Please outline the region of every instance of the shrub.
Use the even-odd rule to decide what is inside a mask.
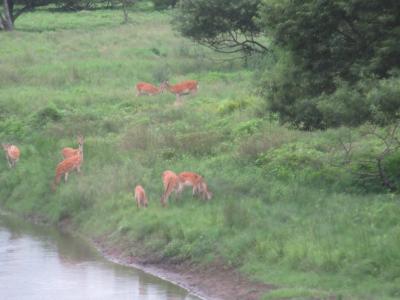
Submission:
[[[266,129],[257,132],[249,136],[244,136],[240,141],[238,148],[238,155],[240,159],[247,161],[251,161],[255,162],[261,154],[278,147],[286,143],[292,142],[298,136],[291,131],[281,127],[271,129]],[[255,126],[250,127],[254,128]]]
[[[217,132],[212,132],[206,131],[204,132],[198,132],[188,133],[181,135],[177,137],[177,142],[179,146],[180,151],[184,153],[188,153],[195,156],[201,156],[208,155],[212,154],[214,149],[222,140],[221,134]]]
[[[226,114],[231,113],[236,110],[241,110],[249,106],[250,102],[248,99],[230,99],[222,101],[221,102],[217,108],[217,112],[221,114]]]
[[[62,119],[62,115],[56,107],[52,106],[47,106],[37,112],[34,116],[34,122],[39,126],[43,126],[52,121],[55,122],[59,121]]]

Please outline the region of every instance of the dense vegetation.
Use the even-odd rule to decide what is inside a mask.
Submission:
[[[283,92],[296,94],[291,84],[306,85],[306,77],[296,77],[296,69],[286,73],[288,66],[304,68],[291,52],[274,46],[279,60],[270,56],[250,55],[246,61],[231,60],[176,35],[169,24],[171,18],[168,14],[153,11],[146,3],[139,3],[131,13],[134,23],[121,25],[121,12],[114,10],[83,11],[75,14],[40,10],[20,16],[14,33],[1,33],[0,56],[0,141],[17,143],[23,153],[16,169],[9,170],[5,159],[0,161],[0,206],[20,214],[42,216],[54,223],[70,220],[76,230],[90,237],[102,236],[116,243],[124,243],[128,252],[170,262],[190,261],[204,265],[221,261],[262,282],[274,283],[282,287],[267,295],[264,299],[305,299],[335,295],[343,299],[398,299],[400,295],[400,204],[397,192],[400,185],[400,160],[398,127],[393,122],[367,123],[355,128],[342,127],[313,132],[297,130],[279,123],[276,115],[267,111],[264,96],[272,101]],[[161,174],[164,169],[196,171],[204,176],[214,194],[213,201],[205,202],[192,198],[188,190],[179,202],[172,200],[166,210],[158,203],[162,192]],[[354,110],[360,114],[364,111],[356,105],[365,93],[371,101],[383,95],[397,103],[398,78],[394,75],[353,82],[340,81],[341,87],[326,96],[341,102],[343,113],[354,104]],[[186,78],[200,81],[199,95],[188,97],[183,107],[174,106],[174,96],[170,94],[148,97],[135,97],[134,84],[139,81],[158,83],[167,78],[173,83]],[[76,145],[77,132],[85,134],[83,175],[71,174],[69,183],[60,185],[55,194],[50,189],[56,164],[61,160],[61,147]],[[137,183],[142,183],[149,195],[149,209],[136,210],[132,191]],[[262,96],[254,92],[262,76],[262,82],[277,83]],[[376,115],[388,120],[383,110],[376,109]],[[350,93],[358,85],[360,95]]]
[[[382,1],[378,0],[365,1],[353,0],[307,0],[284,1],[268,0],[242,0],[224,1],[202,0],[196,1],[182,0],[175,20],[177,27],[183,35],[221,51],[261,52],[264,56],[271,56],[278,61],[273,69],[268,68],[261,85],[271,111],[278,113],[281,121],[303,129],[323,129],[345,125],[356,126],[369,122],[380,123],[390,123],[399,116],[400,108],[399,76],[400,56],[400,3],[395,0]],[[266,43],[265,38],[269,39],[273,43]]]

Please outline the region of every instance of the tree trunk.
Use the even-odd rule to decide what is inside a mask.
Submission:
[[[3,0],[4,15],[0,15],[0,25],[1,29],[8,31],[12,31],[14,29],[12,15],[12,10],[11,12],[12,7],[9,7],[12,5],[9,5],[9,0]]]
[[[380,158],[377,158],[377,165],[379,173],[380,178],[384,187],[388,188],[390,192],[395,192],[396,190],[396,188],[388,178],[385,173],[383,169],[382,162],[383,158],[382,157],[378,157]]]
[[[126,24],[130,21],[129,20],[127,8],[127,1],[129,0],[122,0],[123,8],[124,18],[124,22],[122,23]]]

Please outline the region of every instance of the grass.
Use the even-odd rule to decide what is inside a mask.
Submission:
[[[221,260],[258,281],[277,284],[282,288],[265,295],[265,299],[309,299],[336,295],[338,299],[399,299],[400,283],[400,204],[398,195],[382,192],[377,181],[369,181],[357,175],[358,161],[347,165],[339,163],[345,159],[342,142],[352,143],[355,157],[380,152],[383,146],[375,136],[365,134],[365,128],[332,130],[323,132],[300,132],[277,124],[273,115],[266,114],[263,101],[254,93],[257,76],[239,60],[230,60],[180,37],[171,30],[168,14],[140,10],[131,12],[132,24],[121,25],[122,13],[116,10],[100,10],[76,13],[51,12],[45,9],[20,16],[14,33],[1,33],[0,60],[0,140],[15,143],[23,150],[17,169],[9,170],[5,160],[0,160],[0,207],[21,214],[43,215],[54,224],[69,217],[77,230],[91,237],[103,235],[114,241],[129,241],[129,251],[176,263],[187,260],[204,265]],[[178,172],[187,170],[196,171],[204,176],[214,194],[213,200],[206,203],[193,198],[188,190],[180,200],[171,199],[167,210],[158,203],[162,192],[161,174],[166,168]],[[197,79],[201,83],[198,95],[188,97],[184,107],[174,107],[174,95],[166,94],[150,97],[135,97],[134,84],[139,81],[158,83],[165,79],[175,82],[184,79]],[[60,149],[75,145],[78,131],[85,135],[83,175],[71,174],[68,184],[61,183],[56,193],[49,191],[56,164],[61,160]],[[149,195],[149,209],[137,211],[133,197],[134,186],[141,183]],[[400,178],[399,171],[392,169],[393,179]]]

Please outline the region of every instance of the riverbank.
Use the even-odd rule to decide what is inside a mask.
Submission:
[[[195,296],[205,300],[256,300],[261,299],[262,295],[276,288],[276,286],[261,283],[257,283],[242,275],[238,271],[231,267],[227,266],[222,263],[215,263],[203,266],[189,262],[177,263],[162,261],[151,255],[144,257],[138,257],[131,255],[132,251],[132,244],[128,247],[129,241],[122,241],[116,244],[112,242],[105,236],[94,238],[80,233],[73,225],[69,219],[65,219],[57,224],[58,229],[69,234],[78,236],[96,248],[99,253],[108,260],[118,264],[138,269],[172,283],[185,289]],[[31,223],[43,225],[54,226],[42,216],[30,214],[27,218]],[[141,247],[136,246],[137,250]]]
[[[103,238],[92,239],[92,242],[99,251],[108,259],[116,263],[137,268],[175,284],[187,290],[194,295],[205,300],[258,300],[263,295],[276,287],[272,285],[263,284],[252,281],[240,274],[234,269],[221,264],[217,264],[201,266],[186,262],[179,264],[156,262],[151,256],[139,258],[128,254],[120,246],[112,246]]]
[[[88,299],[155,299],[159,300],[176,299],[201,300],[185,289],[139,269],[112,262],[104,257],[92,244],[78,236],[65,232],[54,226],[43,225],[42,223],[36,224],[11,214],[4,214],[0,213],[0,285],[8,288],[0,290],[1,299]],[[24,289],[20,289],[23,284]]]

